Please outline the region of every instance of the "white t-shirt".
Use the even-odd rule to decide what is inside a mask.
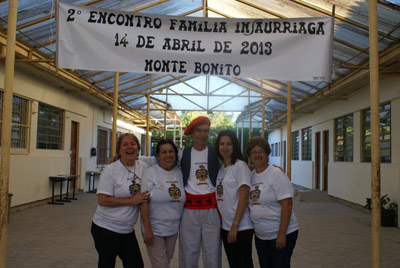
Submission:
[[[250,187],[250,171],[246,163],[241,160],[237,160],[234,165],[230,165],[226,167],[222,164],[219,170],[217,179],[216,196],[218,207],[222,217],[222,229],[229,231],[231,228],[232,224],[236,211],[239,199],[239,195],[238,190],[242,185],[246,185]],[[238,231],[249,229],[253,229],[253,225],[250,219],[248,206],[247,207],[238,226]]]
[[[255,170],[252,171],[251,176],[251,185],[249,201],[250,215],[252,221],[253,221],[255,233],[258,238],[265,240],[269,240],[276,239],[278,234],[281,216],[281,205],[278,201],[288,198],[293,198],[293,189],[290,181],[286,175],[281,170],[276,167],[269,165],[267,169],[258,174]],[[291,219],[288,226],[287,233],[288,234],[297,230],[298,226],[297,220],[292,209]]]
[[[142,191],[148,190],[151,196],[149,204],[150,221],[154,235],[161,236],[168,236],[176,234],[179,229],[179,224],[185,201],[185,195],[181,170],[177,167],[175,167],[170,171],[165,170],[158,165],[155,165],[149,168],[142,182]]]
[[[135,160],[135,165],[131,167],[124,166],[120,160],[119,160],[107,166],[101,174],[97,192],[97,194],[104,194],[115,197],[123,198],[130,197],[135,191],[140,190],[141,179],[142,179],[147,168],[147,164],[139,160]],[[138,206],[134,205],[115,207],[102,206],[98,205],[93,218],[94,223],[99,226],[118,233],[128,233],[132,232],[137,221],[139,213]]]
[[[208,147],[201,151],[197,151],[192,146],[191,153],[191,161],[190,172],[187,184],[185,188],[186,192],[197,195],[213,193],[215,192],[215,188],[212,184],[209,176],[208,167]]]

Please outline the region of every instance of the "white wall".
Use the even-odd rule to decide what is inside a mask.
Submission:
[[[70,173],[70,155],[71,121],[78,122],[79,126],[78,139],[79,139],[78,160],[81,164],[81,177],[78,187],[87,191],[88,185],[85,171],[97,169],[95,157],[90,157],[90,148],[97,147],[97,128],[102,127],[112,130],[111,111],[102,109],[97,105],[85,99],[83,95],[68,93],[64,88],[66,83],[47,76],[43,77],[17,67],[15,72],[14,87],[14,93],[31,100],[29,143],[28,150],[17,153],[12,150],[10,158],[9,192],[13,194],[12,207],[45,199],[51,197],[51,184],[48,176]],[[59,150],[36,149],[38,113],[39,101],[64,110],[63,148]],[[0,63],[0,83],[4,84],[4,65]],[[118,127],[119,132],[134,132],[126,128]],[[140,133],[135,132],[140,142]],[[60,187],[56,184],[56,195]]]
[[[315,162],[315,133],[320,131],[321,135],[321,146],[323,139],[323,131],[328,129],[329,133],[328,194],[361,205],[365,205],[365,198],[370,196],[370,183],[371,177],[370,173],[371,165],[368,163],[361,163],[361,111],[369,106],[369,86],[365,86],[353,93],[344,100],[333,101],[325,105],[311,114],[306,114],[292,123],[292,131],[312,126],[312,154],[313,152],[312,161],[292,161],[292,177],[293,182],[302,186],[309,188],[315,187],[315,181],[313,181],[313,166],[312,162]],[[381,193],[384,194],[388,193],[393,200],[399,203],[400,197],[400,78],[388,78],[380,81],[380,103],[391,101],[391,163],[385,163],[381,164]],[[334,119],[353,112],[354,119],[353,162],[334,162]],[[286,140],[286,127],[269,132],[269,142],[273,143]],[[283,163],[281,157],[271,157],[271,163],[278,164]],[[321,179],[320,184],[322,187],[322,168],[321,171]],[[322,145],[321,147],[321,162],[322,164]]]

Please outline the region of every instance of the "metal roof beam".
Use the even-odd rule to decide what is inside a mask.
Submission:
[[[149,74],[143,74],[145,75],[141,75],[137,77],[125,80],[119,83],[120,86],[125,84],[130,83],[135,81],[146,77],[147,76],[149,76]],[[103,89],[106,91],[107,91],[113,88],[113,86],[110,86]],[[124,89],[125,90],[120,90],[119,93],[123,92],[126,90]]]
[[[151,89],[162,85],[176,80],[177,79],[173,78],[172,79],[164,81],[163,81],[160,83],[154,85],[154,83],[151,88],[150,86],[136,92],[132,92],[133,94],[142,93],[147,91]],[[149,83],[149,81],[144,81],[136,85],[129,88],[123,90],[122,92],[133,89],[144,84]],[[169,75],[165,75],[161,77],[157,77],[156,79],[153,79],[153,81],[167,76]],[[160,89],[157,90],[157,91],[153,91],[155,92],[159,91]]]
[[[37,51],[33,51],[32,48],[18,41],[16,43],[16,55],[20,56],[24,58],[29,58],[33,60],[39,60],[35,64],[40,69],[44,70],[60,78],[82,90],[85,92],[95,93],[98,98],[108,103],[112,103],[113,101],[112,97],[104,92],[100,89],[89,82],[82,79],[75,73],[64,69],[57,68],[53,62],[43,61],[41,60],[48,60],[48,58],[41,53]],[[129,107],[125,107],[122,105],[121,109],[126,109],[125,112],[129,115],[135,118],[139,118],[143,117],[143,115],[135,111],[130,110]],[[5,46],[7,42],[6,34],[0,32],[0,44]]]
[[[196,103],[188,98],[185,98],[187,97],[181,95],[181,97],[193,104],[198,107],[204,110],[205,112],[206,108],[204,107],[203,107],[200,105]],[[168,87],[169,90],[175,93],[177,93],[177,92]]]
[[[376,1],[379,2],[377,3],[388,8],[398,11],[400,11],[400,6],[393,4],[387,1],[380,0]]]
[[[356,82],[367,77],[369,73],[369,69],[359,69],[351,72],[347,74],[344,78],[334,82],[334,83],[330,84],[314,94],[312,95],[317,96],[326,97],[335,93],[351,84]],[[391,60],[392,59],[400,56],[400,43],[396,43],[385,50],[379,54],[379,63],[382,64]],[[306,100],[296,104],[293,108],[294,109],[298,110],[314,103],[315,103],[315,100]],[[273,119],[273,122],[269,122],[269,126],[277,123],[284,118],[286,118],[286,114],[282,113],[282,114]],[[370,65],[368,60],[359,67],[364,67]]]
[[[202,92],[196,88],[187,83],[179,78],[173,75],[169,75],[179,81],[190,88],[200,93],[200,94],[204,93]]]
[[[261,6],[251,3],[247,1],[241,0],[235,0],[238,2],[242,3],[258,10],[260,10],[267,13],[277,17],[280,18],[287,18],[287,17],[281,14],[270,10]],[[333,40],[343,45],[353,49],[359,52],[363,53],[368,54],[368,50],[363,49],[354,45],[344,41],[335,37],[334,36]],[[329,16],[333,15],[330,13],[328,13]]]
[[[299,0],[290,0],[290,1],[313,10],[329,16],[332,16],[332,12],[329,10],[324,9],[315,5]],[[336,14],[335,13],[335,18],[341,21],[345,22],[349,24],[367,31],[368,33],[369,29],[369,26],[355,21],[347,18],[343,16]],[[378,35],[382,37],[387,38],[393,41],[398,42],[397,38],[391,36],[381,31],[378,31]]]
[[[125,92],[129,90],[133,89],[137,87],[139,87],[148,83],[150,83],[150,78],[149,80],[140,82],[136,84],[133,86],[126,88],[122,90],[121,89],[119,93]],[[160,76],[156,78],[152,79],[152,81],[155,81],[165,77],[169,75],[163,75],[161,76]]]
[[[216,92],[229,85],[236,82],[236,81],[240,79],[238,78],[234,78],[234,80],[232,81],[230,81],[224,85],[221,86],[214,90],[208,93],[213,94],[215,92]]]
[[[21,30],[21,29],[29,27],[39,23],[43,22],[47,20],[49,20],[55,17],[55,15],[53,12],[52,14],[42,17],[32,21],[30,21],[24,24],[17,26],[17,30]],[[94,0],[81,4],[83,6],[88,6],[96,3],[101,1],[103,0]]]
[[[237,97],[235,96],[230,97],[229,99],[225,100],[219,104],[209,109],[212,110],[231,100]],[[239,94],[240,95],[247,91],[247,89],[243,91]]]

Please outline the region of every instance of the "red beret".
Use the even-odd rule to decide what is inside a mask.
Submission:
[[[204,124],[211,125],[211,121],[205,116],[200,116],[198,117],[192,121],[186,129],[184,133],[184,135],[190,135],[193,130],[198,126]]]

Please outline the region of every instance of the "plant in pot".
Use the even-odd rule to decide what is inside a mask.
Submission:
[[[398,226],[397,225],[398,205],[396,202],[392,201],[391,200],[388,196],[388,194],[384,194],[386,195],[381,196],[381,226],[388,227]],[[372,205],[371,198],[366,198],[366,203],[364,207],[370,210]]]

